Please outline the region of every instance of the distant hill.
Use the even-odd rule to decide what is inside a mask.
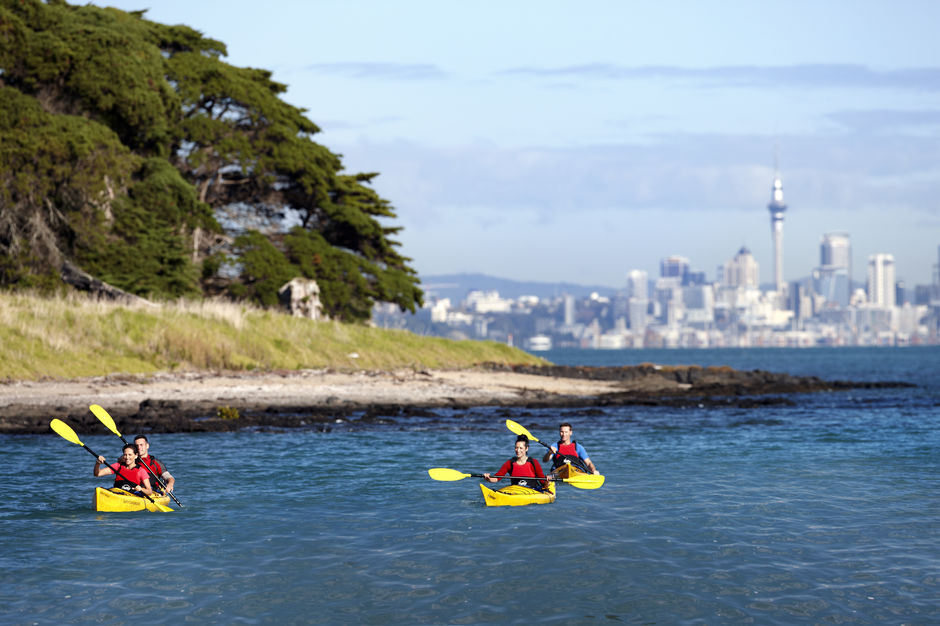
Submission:
[[[421,287],[429,297],[450,298],[452,302],[462,301],[470,291],[476,290],[485,291],[498,291],[501,297],[514,299],[526,295],[533,295],[542,299],[546,299],[567,294],[579,298],[586,297],[595,292],[603,296],[614,296],[618,290],[609,286],[591,285],[583,285],[561,282],[534,282],[518,281],[479,274],[450,274],[445,275],[421,276]]]

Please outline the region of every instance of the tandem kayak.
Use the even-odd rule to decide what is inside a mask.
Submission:
[[[150,497],[155,501],[152,502],[146,498],[119,488],[112,488],[108,489],[97,487],[94,494],[93,505],[95,510],[105,512],[126,512],[146,510],[156,512],[160,510],[155,503],[166,506],[171,498],[167,495],[154,495]]]
[[[544,492],[520,485],[510,485],[494,491],[483,483],[480,485],[486,506],[517,506],[533,504],[547,504],[555,501],[555,486],[554,481],[549,481],[548,491]]]

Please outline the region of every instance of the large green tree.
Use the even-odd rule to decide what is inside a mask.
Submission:
[[[395,240],[394,209],[369,186],[375,174],[345,174],[340,157],[311,139],[320,129],[301,110],[280,99],[286,89],[265,70],[235,67],[224,62],[225,46],[186,26],[169,26],[146,20],[144,15],[50,0],[0,0],[0,257],[0,285],[53,285],[60,264],[69,259],[100,279],[140,295],[174,296],[209,290],[272,305],[281,282],[297,275],[317,279],[328,315],[345,320],[366,320],[375,301],[391,302],[411,311],[423,300],[417,277]]]

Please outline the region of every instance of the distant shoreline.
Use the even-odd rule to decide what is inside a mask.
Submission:
[[[357,412],[399,414],[413,409],[456,408],[483,406],[579,407],[640,404],[687,404],[691,402],[744,407],[793,402],[774,394],[804,393],[876,386],[903,386],[907,383],[859,383],[717,367],[639,365],[620,367],[525,366],[489,365],[470,369],[452,370],[340,371],[326,369],[270,372],[182,373],[151,375],[118,375],[74,380],[0,383],[0,434],[40,434],[50,432],[48,422],[53,418],[65,419],[76,428],[101,426],[88,410],[89,404],[100,404],[116,419],[118,426],[132,432],[190,432],[227,431],[266,426],[286,428],[336,421]]]

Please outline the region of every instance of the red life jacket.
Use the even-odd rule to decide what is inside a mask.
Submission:
[[[560,440],[556,445],[557,453],[552,457],[553,463],[553,469],[561,466],[568,462],[584,472],[588,471],[586,465],[578,454],[576,441],[572,440],[569,444],[562,444]]]
[[[524,483],[524,486],[540,491],[546,490],[541,478],[533,481],[525,481],[516,479],[531,478],[538,478],[535,470],[536,462],[533,458],[528,457],[527,462],[521,465],[516,463],[516,458],[514,457],[509,460],[510,466],[509,475],[513,477],[510,481],[513,485]]]
[[[562,444],[559,440],[557,447],[557,454],[564,456],[578,456],[577,451],[576,441],[572,440],[569,444]]]
[[[516,464],[516,459],[514,456],[510,461],[510,476],[531,477],[536,477],[536,475],[533,458],[529,457],[526,463],[522,465]]]
[[[163,491],[161,484],[161,481],[153,477],[161,477],[166,470],[162,463],[155,457],[151,455],[148,455],[147,459],[139,458],[138,463],[143,468],[147,475],[151,480],[151,487],[156,490]],[[146,471],[148,467],[151,471],[150,472]]]

